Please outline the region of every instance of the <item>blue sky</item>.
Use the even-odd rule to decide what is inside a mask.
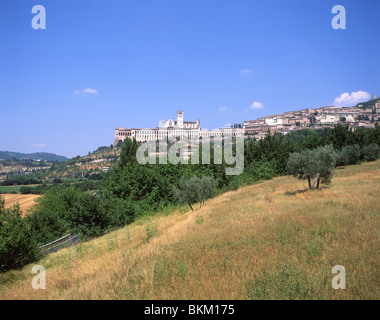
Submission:
[[[112,144],[115,127],[156,127],[159,121],[175,117],[176,110],[184,110],[185,121],[200,119],[202,128],[211,129],[264,116],[307,107],[317,107],[334,104],[334,100],[342,94],[362,91],[379,96],[380,1],[280,0],[255,1],[251,0],[108,0],[3,0],[1,4],[0,35],[0,150],[27,152],[51,152],[68,156],[84,155],[100,146]],[[347,17],[347,30],[334,30],[331,25],[333,6],[339,4],[345,6]],[[33,5],[43,5],[46,9],[46,30],[34,30],[31,25]],[[260,108],[249,109],[253,105]]]

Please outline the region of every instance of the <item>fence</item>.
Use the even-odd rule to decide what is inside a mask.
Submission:
[[[78,235],[73,235],[69,234],[65,236],[52,242],[39,247],[42,251],[42,254],[46,254],[50,253],[55,252],[63,248],[74,246],[78,241]]]

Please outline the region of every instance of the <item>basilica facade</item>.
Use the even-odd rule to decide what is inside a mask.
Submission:
[[[116,146],[121,140],[122,142],[127,138],[131,139],[135,138],[137,142],[155,141],[169,138],[170,139],[180,139],[189,138],[193,139],[204,138],[221,138],[224,136],[244,136],[244,129],[222,128],[210,131],[201,129],[199,118],[195,121],[184,121],[184,111],[177,111],[177,116],[176,120],[170,119],[160,122],[158,127],[150,129],[146,128],[136,128],[128,129],[120,127],[115,130],[114,141],[113,145]]]
[[[200,122],[198,118],[196,121],[184,121],[184,111],[177,111],[177,116],[176,120],[170,119],[164,121],[160,121],[159,127],[149,129],[147,128],[136,128],[128,129],[120,127],[115,130],[114,145],[116,145],[119,141],[123,141],[127,138],[131,139],[135,138],[137,142],[153,141],[157,140],[161,140],[167,138],[198,138],[200,135]]]

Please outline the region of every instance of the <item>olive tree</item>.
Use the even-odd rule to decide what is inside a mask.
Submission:
[[[200,191],[199,189],[200,195],[199,200],[201,201],[201,205],[204,204],[205,200],[209,199],[215,196],[215,190],[217,186],[217,183],[213,177],[207,176],[202,176],[200,180]]]
[[[203,176],[200,178],[194,176],[188,179],[182,177],[177,187],[174,187],[173,190],[174,195],[177,199],[178,203],[183,204],[188,204],[192,211],[194,211],[192,204],[199,202],[201,207],[204,201],[214,196],[217,183],[213,177]]]
[[[299,179],[308,181],[308,186],[310,190],[319,188],[320,183],[330,184],[336,162],[336,154],[332,145],[326,145],[328,146],[319,147],[315,149],[302,151],[298,153],[292,153],[289,158],[287,165],[288,173]]]

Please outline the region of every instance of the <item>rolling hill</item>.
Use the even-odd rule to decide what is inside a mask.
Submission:
[[[330,185],[314,191],[307,190],[306,183],[288,176],[277,178],[221,195],[208,201],[204,207],[193,212],[184,207],[174,212],[166,212],[139,220],[124,228],[88,242],[49,255],[34,263],[43,266],[47,269],[46,290],[34,290],[31,285],[33,264],[0,275],[0,299],[269,299],[380,299],[379,277],[380,261],[378,245],[380,225],[380,160],[373,162],[338,169]],[[337,265],[345,266],[347,278],[346,290],[334,290],[331,285],[333,277],[332,268]]]
[[[362,109],[374,108],[375,104],[378,102],[380,102],[380,98],[374,98],[376,99],[372,99],[362,103],[357,104],[356,107],[358,107]]]
[[[64,156],[58,155],[52,153],[40,152],[28,154],[16,152],[4,151],[0,151],[0,160],[4,160],[23,159],[40,160],[53,161],[57,161],[59,162],[68,160],[68,158]]]

